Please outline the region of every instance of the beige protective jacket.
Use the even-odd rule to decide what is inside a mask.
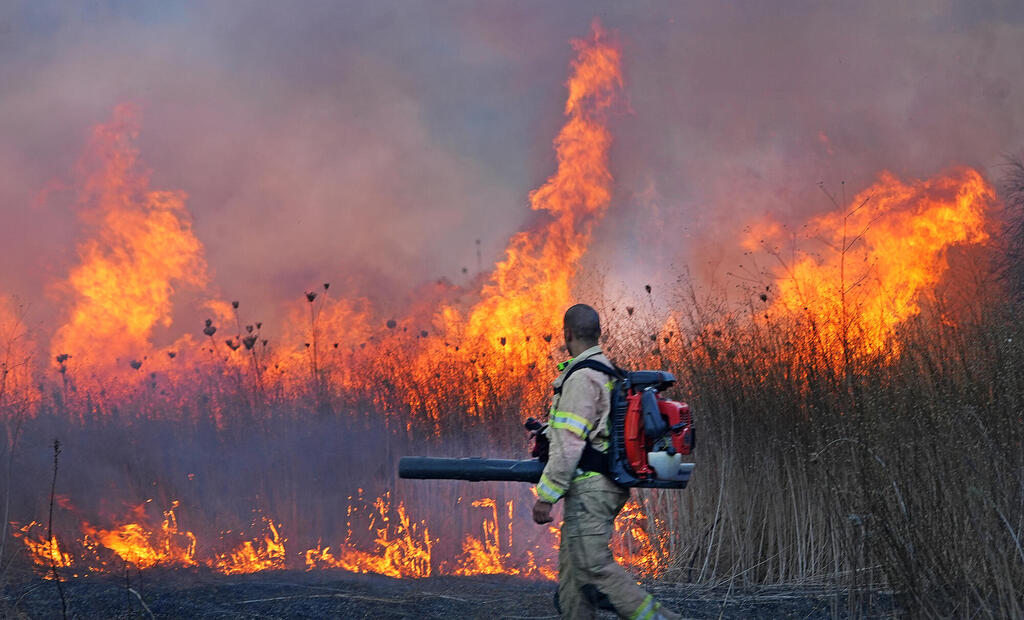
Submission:
[[[587,441],[599,451],[606,451],[608,446],[607,420],[610,412],[612,378],[602,372],[588,368],[580,369],[565,379],[573,366],[586,359],[593,359],[611,367],[611,362],[602,352],[599,345],[588,349],[573,359],[553,383],[556,390],[549,415],[547,434],[550,444],[549,460],[536,487],[537,498],[554,504],[567,492],[573,479],[595,474],[578,470],[577,466]]]

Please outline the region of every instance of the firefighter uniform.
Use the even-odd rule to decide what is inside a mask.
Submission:
[[[593,618],[595,601],[603,594],[621,618],[650,620],[657,619],[675,620],[678,615],[663,608],[616,562],[609,547],[615,519],[628,499],[630,492],[599,473],[579,470],[577,466],[586,442],[603,453],[609,447],[608,422],[611,406],[612,378],[597,370],[584,367],[565,379],[573,365],[587,358],[611,366],[609,359],[595,346],[585,351],[571,361],[554,383],[555,392],[550,413],[547,433],[550,444],[549,459],[535,490],[539,499],[553,504],[565,498],[559,557],[558,599],[563,619]]]

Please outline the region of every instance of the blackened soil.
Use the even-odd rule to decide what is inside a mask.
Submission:
[[[329,618],[362,618],[417,619],[421,618],[550,619],[558,618],[552,603],[556,584],[504,576],[438,577],[416,580],[325,571],[307,573],[281,572],[229,577],[181,571],[149,572],[115,578],[111,576],[70,579],[63,584],[68,618],[92,619],[165,618],[268,619]],[[851,599],[848,592],[825,588],[778,586],[742,590],[685,585],[652,585],[647,588],[669,607],[690,618],[771,619],[778,618],[895,617],[891,594],[861,591]],[[61,601],[54,581],[36,579],[6,586],[0,604],[0,616],[18,619],[49,619],[62,617]],[[601,611],[600,618],[614,618],[611,613]]]

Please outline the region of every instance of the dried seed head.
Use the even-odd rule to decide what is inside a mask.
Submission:
[[[231,304],[234,309],[237,309],[239,306],[239,301],[232,301]]]
[[[307,301],[311,303],[316,299],[317,295],[317,293],[312,291],[307,291],[305,294]]]
[[[132,360],[129,365],[135,370],[139,370],[142,366],[142,362],[138,360]]]
[[[392,329],[394,329],[397,325],[397,321],[393,319],[389,319],[386,323],[387,328]]]

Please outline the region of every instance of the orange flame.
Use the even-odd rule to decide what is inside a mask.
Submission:
[[[14,531],[14,536],[22,539],[30,557],[36,565],[42,568],[48,568],[55,564],[58,568],[64,568],[72,566],[75,560],[71,554],[61,549],[55,536],[48,540],[41,532],[34,538],[29,534],[33,528],[43,529],[41,525],[34,521]],[[46,575],[49,579],[53,575]]]
[[[277,527],[272,520],[266,517],[261,517],[265,532],[262,539],[248,540],[232,551],[224,554],[217,554],[214,559],[208,562],[208,566],[224,574],[247,574],[269,570],[282,570],[286,568],[286,554],[285,545],[286,539],[281,538]]]
[[[332,554],[329,547],[324,548],[319,546],[304,553],[307,570],[327,568],[339,568],[358,573],[372,573],[396,577],[428,577],[431,573],[431,541],[428,528],[421,523],[413,525],[402,502],[397,505],[397,519],[392,517],[389,496],[385,494],[374,501],[375,512],[370,523],[371,530],[375,531],[375,550],[371,552],[361,551],[353,547],[351,529],[338,557]],[[353,514],[355,508],[351,503],[348,510],[349,516]]]
[[[552,555],[558,544],[558,528],[549,528],[552,540],[538,542],[536,548],[542,559],[531,550],[521,551],[521,557],[512,557],[514,502],[508,499],[503,508],[508,520],[508,534],[503,538],[501,534],[498,503],[492,498],[475,499],[471,505],[488,511],[482,522],[483,537],[468,535],[463,540],[461,554],[451,562],[438,560],[432,556],[434,541],[424,521],[414,522],[401,502],[392,506],[388,493],[373,500],[368,529],[374,537],[371,550],[359,550],[360,533],[350,529],[337,554],[320,543],[301,554],[306,570],[340,569],[356,573],[371,573],[400,578],[424,578],[436,573],[458,575],[505,574],[552,580],[558,579]],[[86,522],[82,524],[83,537],[77,541],[82,551],[76,556],[61,547],[55,536],[51,543],[40,535],[32,536],[31,530],[40,526],[34,522],[15,531],[42,574],[50,570],[52,560],[61,568],[74,568],[85,574],[109,572],[112,568],[104,553],[115,553],[122,561],[140,569],[155,567],[184,568],[206,567],[223,574],[245,574],[289,568],[285,542],[279,532],[280,525],[264,515],[258,522],[264,530],[263,535],[243,542],[230,551],[203,560],[196,557],[197,539],[190,531],[180,529],[174,511],[179,502],[174,502],[158,527],[148,525],[144,504],[134,507],[130,521],[105,530]],[[664,571],[664,562],[648,532],[649,518],[636,500],[630,500],[617,521],[612,546],[617,560],[638,575],[655,578]],[[362,499],[350,503],[347,511],[350,518],[364,510]]]
[[[290,345],[275,350],[268,379],[283,385],[287,393],[296,394],[311,383],[329,384],[334,387],[346,387],[356,384],[352,365],[354,349],[367,340],[371,334],[368,304],[365,300],[327,299],[327,290],[323,290],[320,296],[293,307],[287,318],[285,331],[282,335],[282,341]]]
[[[650,578],[658,578],[666,569],[665,563],[658,550],[663,541],[652,540],[649,531],[657,531],[662,538],[667,538],[668,534],[664,524],[646,513],[634,496],[624,506],[615,523],[615,535],[612,542],[613,553],[617,562],[638,575]],[[650,521],[655,521],[656,528],[650,528]]]
[[[570,303],[572,278],[590,239],[592,226],[604,213],[611,199],[612,176],[608,169],[607,158],[611,135],[604,123],[604,117],[622,84],[621,53],[595,21],[591,39],[572,41],[577,54],[568,83],[569,94],[565,109],[568,120],[554,141],[558,165],[556,173],[530,195],[531,209],[548,213],[552,216],[539,230],[519,233],[510,240],[505,259],[497,265],[491,280],[483,289],[483,298],[470,313],[465,332],[470,341],[486,340],[494,350],[520,351],[523,362],[544,360],[550,348],[540,337],[560,333],[560,316]],[[522,341],[523,334],[532,336],[531,341]]]
[[[463,554],[460,560],[460,566],[454,570],[454,574],[459,575],[490,574],[519,574],[519,570],[510,565],[510,553],[501,553],[501,545],[498,518],[497,505],[494,499],[484,498],[472,502],[473,507],[490,508],[492,512],[491,520],[485,520],[483,524],[484,535],[483,540],[467,535],[462,546]]]
[[[364,300],[326,300],[327,287],[297,304],[278,348],[267,348],[257,326],[242,326],[236,303],[208,302],[212,316],[202,348],[227,379],[234,375],[239,392],[269,390],[283,397],[294,397],[310,387],[365,389],[379,375],[394,376],[386,364],[400,364],[420,387],[437,385],[438,381],[470,385],[484,373],[474,361],[498,350],[509,371],[497,380],[537,383],[537,374],[525,365],[543,361],[557,343],[561,314],[571,301],[573,279],[593,230],[610,203],[613,180],[607,162],[612,138],[604,120],[622,86],[620,51],[595,21],[591,38],[572,42],[578,56],[572,61],[565,112],[567,121],[554,141],[558,169],[543,185],[530,194],[531,209],[544,213],[536,229],[515,235],[476,304],[465,314],[453,305],[451,291],[439,285],[430,304],[378,328]],[[109,386],[139,370],[170,369],[171,353],[198,346],[188,336],[158,354],[151,340],[156,327],[170,325],[173,293],[180,285],[201,288],[208,283],[202,245],[193,234],[183,192],[150,191],[148,174],[139,169],[137,149],[131,145],[139,126],[133,109],[119,106],[111,123],[96,128],[86,159],[102,165],[89,174],[81,200],[83,216],[96,235],[78,246],[80,262],[70,273],[66,286],[72,300],[68,320],[52,337],[50,351],[65,362],[75,378]],[[437,572],[456,574],[504,573],[555,579],[550,544],[520,553],[512,546],[513,501],[502,505],[488,497],[471,503],[486,512],[480,537],[466,535],[460,556],[450,563],[432,557],[435,543],[425,523],[411,520],[402,501],[393,506],[387,493],[373,502],[374,511],[367,532],[350,532],[335,553],[321,543],[301,554],[307,569],[334,568],[400,577],[426,577]],[[55,540],[33,556],[42,567],[57,553],[64,563],[87,562],[101,550],[141,569],[154,566],[205,567],[229,575],[287,568],[288,558],[278,522],[262,517],[263,535],[206,558],[196,558],[196,536],[178,527],[174,503],[159,526],[150,526],[140,505],[128,521],[105,530],[83,522],[82,559],[60,551]],[[429,389],[409,389],[403,398],[411,409],[437,419],[441,406]],[[624,559],[646,567],[647,547],[633,543]],[[494,385],[496,395],[513,393],[512,383]],[[91,570],[110,570],[104,560],[97,559]],[[643,529],[634,525],[628,529],[640,541]],[[487,403],[480,399],[473,411],[486,411]],[[368,537],[373,540],[369,551],[359,547]],[[507,536],[499,522],[507,511]],[[389,411],[388,403],[373,402],[381,411]],[[376,336],[375,349],[361,347]]]
[[[193,233],[183,192],[150,190],[148,173],[139,169],[137,149],[131,144],[138,132],[138,115],[132,107],[121,105],[115,111],[112,123],[96,127],[84,162],[100,162],[100,168],[89,172],[81,198],[82,216],[97,234],[78,245],[80,263],[71,270],[67,283],[73,302],[68,320],[53,336],[50,352],[55,356],[70,355],[73,366],[89,370],[97,379],[109,378],[113,372],[124,379],[143,366],[151,366],[154,351],[150,338],[155,327],[171,325],[171,299],[177,285],[203,287],[207,281],[203,247]]]
[[[83,524],[86,547],[101,546],[114,552],[124,561],[142,569],[157,566],[197,566],[195,559],[196,538],[190,531],[179,531],[174,510],[179,504],[174,502],[171,508],[163,513],[164,518],[159,528],[155,529],[146,525],[145,504],[139,504],[132,511],[137,521],[124,524],[114,529],[108,530],[97,528],[87,523]]]
[[[818,233],[828,249],[821,253],[802,253],[794,262],[784,263],[781,252],[782,228],[773,222],[761,223],[746,239],[745,246],[763,245],[784,264],[785,275],[775,280],[775,298],[768,311],[787,316],[804,316],[816,330],[821,347],[837,359],[851,348],[868,354],[896,351],[889,342],[895,328],[908,319],[919,314],[922,295],[934,288],[947,268],[947,249],[959,244],[978,244],[987,241],[986,214],[995,202],[995,193],[976,170],[963,168],[932,179],[905,183],[885,172],[876,184],[857,195],[842,213],[825,214],[810,221],[807,228]]]

